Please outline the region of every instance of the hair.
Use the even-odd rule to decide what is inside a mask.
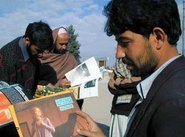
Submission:
[[[40,48],[41,50],[50,49],[53,43],[52,31],[48,24],[45,23],[41,21],[37,22],[34,22],[29,24],[26,29],[24,37],[28,37],[30,39],[30,43],[33,44],[34,44]]]
[[[31,109],[34,114],[38,109],[43,117],[43,112],[39,107],[35,106]]]
[[[114,35],[118,35],[128,30],[142,35],[147,38],[149,38],[149,36],[152,32],[154,27],[160,27],[165,32],[168,37],[168,42],[172,45],[176,45],[179,38],[181,34],[180,21],[177,5],[175,1],[176,0],[111,0],[104,9],[104,13],[107,18],[107,21],[104,29],[108,36]]]

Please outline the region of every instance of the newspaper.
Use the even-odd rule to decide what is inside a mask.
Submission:
[[[100,70],[94,57],[92,57],[90,58],[79,65],[72,70],[65,74],[66,77],[71,83],[72,88],[74,86],[81,85],[79,84],[85,83],[92,80],[102,78],[102,76]]]

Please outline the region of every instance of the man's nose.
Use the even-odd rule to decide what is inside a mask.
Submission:
[[[124,58],[126,56],[125,53],[125,49],[123,48],[119,45],[117,45],[116,53],[116,57],[117,59],[120,58]]]
[[[67,45],[63,44],[62,47],[62,49],[67,49]]]
[[[43,53],[38,53],[37,56],[38,58],[42,58],[43,57]]]

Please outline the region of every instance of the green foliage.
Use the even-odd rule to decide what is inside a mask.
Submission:
[[[50,87],[48,86],[42,86],[42,89],[37,89],[34,96],[32,97],[34,98],[38,98],[44,96],[50,95],[55,93],[64,91],[64,88],[55,86]]]
[[[80,63],[80,57],[81,59],[80,54],[79,48],[80,50],[80,44],[77,39],[78,35],[79,34],[75,33],[75,28],[74,30],[73,25],[71,25],[67,27],[67,30],[70,36],[68,47],[69,52],[70,52],[75,56],[76,60]]]

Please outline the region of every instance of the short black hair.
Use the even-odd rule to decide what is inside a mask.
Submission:
[[[104,29],[108,36],[114,35],[118,35],[126,31],[127,30],[129,30],[142,35],[147,38],[148,38],[151,33],[152,32],[154,27],[158,27],[162,28],[168,37],[168,42],[172,45],[176,45],[179,38],[181,34],[181,29],[179,13],[178,11],[177,4],[174,0],[111,0],[104,9],[104,13],[107,18],[107,21]]]
[[[49,50],[51,47],[53,43],[52,31],[50,27],[47,23],[40,21],[38,22],[34,22],[29,24],[26,29],[24,37],[28,37],[30,39],[30,43],[33,44],[34,44],[40,48],[42,50]]]

